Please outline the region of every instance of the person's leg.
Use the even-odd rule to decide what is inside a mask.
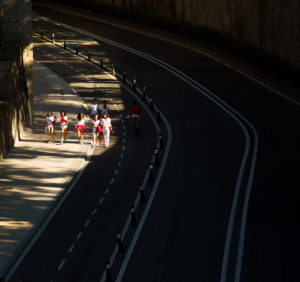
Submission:
[[[51,139],[51,133],[50,128],[51,127],[47,126],[48,138],[48,143],[50,143]]]
[[[81,142],[81,132],[80,128],[78,128],[77,133],[78,137],[78,141]]]
[[[96,142],[96,136],[97,138],[96,132],[93,131],[93,132],[92,136],[93,134],[92,139],[92,145],[95,146]]]
[[[109,130],[105,129],[104,128],[103,133],[105,145],[105,147],[107,147],[108,141],[108,131]]]
[[[64,128],[64,132],[63,130],[64,134],[64,141],[66,141],[67,133],[67,128]]]
[[[50,133],[50,141],[53,142],[54,140],[54,130],[53,126],[49,127],[48,126]]]
[[[64,128],[61,128],[61,143],[63,143],[64,135]]]

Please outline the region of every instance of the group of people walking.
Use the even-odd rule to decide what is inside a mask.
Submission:
[[[114,134],[112,127],[111,120],[108,114],[109,112],[109,108],[105,99],[102,105],[100,108],[97,98],[94,98],[93,104],[90,105],[89,112],[91,122],[92,134],[92,147],[99,146],[101,142],[100,134],[103,133],[105,147],[108,148],[110,140],[110,133]],[[69,123],[67,113],[62,109],[56,118],[51,111],[46,115],[46,127],[48,135],[48,143],[54,143],[55,129],[55,123],[58,122],[60,123],[60,127],[61,139],[60,143],[63,144],[66,140],[68,132],[68,125]],[[85,120],[83,112],[79,112],[76,119],[75,130],[77,133],[79,143],[83,144],[86,128]]]

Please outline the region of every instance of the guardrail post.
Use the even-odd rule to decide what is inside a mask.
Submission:
[[[146,202],[146,198],[144,192],[144,188],[141,184],[139,187],[140,195],[140,199],[141,203],[145,203]]]
[[[134,78],[132,86],[132,90],[135,91],[136,91],[136,78]]]
[[[106,277],[105,281],[108,282],[112,282],[111,274],[111,270],[110,263],[108,260],[106,263],[106,268],[105,266],[106,272]]]
[[[100,56],[100,67],[103,68],[103,56]]]
[[[55,41],[55,35],[56,34],[52,33],[52,42],[54,45]]]
[[[154,178],[153,173],[154,168],[154,164],[152,163],[150,163],[149,170],[149,177],[148,181],[151,182],[153,182]]]
[[[87,55],[88,57],[88,61],[91,61],[91,54],[89,50]]]
[[[75,47],[75,54],[78,55],[79,51],[78,47]]]
[[[151,98],[150,101],[150,108],[152,112],[154,109],[154,105],[153,98]]]
[[[113,63],[112,66],[112,75],[115,76],[115,71]]]
[[[116,233],[117,241],[118,245],[119,253],[124,253],[125,251],[125,249],[122,241],[120,232],[118,232]]]
[[[68,48],[67,47],[66,38],[64,38],[64,49]]]
[[[131,218],[131,226],[136,226],[137,224],[136,218],[135,215],[135,209],[133,205],[130,210]]]
[[[40,38],[43,39],[43,32],[41,32]]]
[[[142,98],[144,100],[146,100],[146,85],[145,87],[144,85],[143,89],[142,93],[143,91]]]
[[[160,144],[159,148],[162,149],[164,148],[164,143],[163,142],[162,135],[163,134],[159,133],[159,144]]]
[[[159,164],[158,151],[157,147],[156,149],[155,147],[154,154],[154,162],[157,166]]]
[[[126,82],[126,72],[124,70],[123,75],[123,79],[122,79],[125,84]]]
[[[161,116],[160,111],[157,107],[157,118],[158,122],[161,122]]]

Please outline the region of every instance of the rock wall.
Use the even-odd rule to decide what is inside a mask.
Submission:
[[[23,131],[32,124],[33,110],[33,91],[32,87],[33,55],[32,32],[32,9],[31,0],[1,0],[0,3],[0,113],[1,117],[0,122],[0,159],[3,158],[6,154],[14,145]]]
[[[193,0],[87,0],[83,1],[75,0],[62,0],[61,2],[67,2],[73,5],[78,5],[93,10],[118,14],[133,19],[138,19],[145,22],[163,26],[195,36],[202,38],[208,37],[218,43],[222,44],[233,45],[238,48],[243,48],[245,52],[249,52],[249,48],[260,50],[265,55],[269,55],[284,63],[300,69],[300,58],[299,54],[300,50],[300,0],[225,0]]]

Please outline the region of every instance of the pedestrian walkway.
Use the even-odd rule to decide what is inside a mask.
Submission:
[[[33,127],[21,139],[3,161],[0,161],[0,277],[4,275],[7,268],[12,262],[14,258],[24,247],[27,241],[36,231],[58,199],[68,186],[73,177],[85,164],[85,157],[93,153],[89,141],[80,146],[74,131],[77,113],[86,110],[82,99],[74,93],[67,83],[43,65],[35,62],[34,67],[34,106],[35,110]],[[47,112],[52,111],[56,116],[62,108],[67,112],[69,119],[69,132],[66,143],[60,144],[60,136],[58,124],[56,128],[57,132],[56,143],[48,144],[48,138],[45,132],[45,117]],[[86,136],[86,140],[90,140],[90,136]]]

